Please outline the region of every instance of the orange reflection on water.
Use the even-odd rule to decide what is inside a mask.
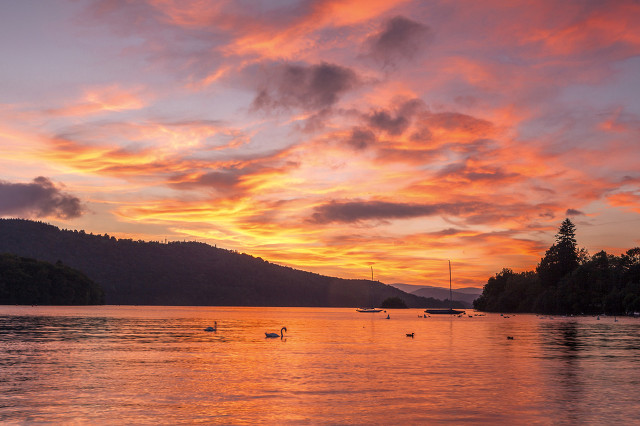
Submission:
[[[500,423],[594,423],[629,420],[640,406],[631,396],[638,377],[634,367],[640,360],[635,343],[640,335],[640,319],[538,318],[532,315],[504,316],[494,314],[454,317],[433,315],[424,319],[422,310],[390,310],[386,313],[364,314],[351,309],[298,308],[106,307],[0,307],[0,345],[4,379],[0,384],[1,421],[105,423],[297,423],[389,423],[393,424],[445,422]],[[264,332],[278,332],[283,325],[289,329],[284,338],[266,339]],[[217,321],[216,332],[203,331]]]

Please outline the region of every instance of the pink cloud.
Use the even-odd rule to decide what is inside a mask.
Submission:
[[[618,207],[622,207],[638,213],[640,213],[640,194],[633,192],[620,192],[611,195],[607,197],[608,202],[613,206]]]

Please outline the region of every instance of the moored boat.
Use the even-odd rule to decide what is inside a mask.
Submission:
[[[429,309],[425,310],[426,313],[435,314],[444,314],[455,315],[464,314],[464,311],[452,309],[453,308],[449,308],[447,309]]]
[[[356,311],[359,312],[374,313],[383,311],[381,310],[383,309],[373,308],[357,308]]]
[[[431,314],[435,314],[458,315],[463,314],[466,312],[460,310],[456,310],[451,307],[452,299],[452,286],[451,281],[452,283],[451,272],[451,263],[449,259],[449,264],[450,286],[450,296],[449,301],[450,307],[447,309],[426,309],[425,312]]]
[[[356,308],[356,311],[358,312],[371,313],[375,313],[380,312],[383,310],[382,309],[370,307],[371,308]],[[373,278],[373,268],[371,265],[371,280],[372,284],[374,282]],[[373,305],[372,300],[368,301]]]

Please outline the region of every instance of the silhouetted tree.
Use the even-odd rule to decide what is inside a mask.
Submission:
[[[29,305],[37,304],[42,305],[87,305],[104,303],[104,294],[102,289],[82,273],[67,266],[58,261],[55,265],[29,258],[21,257],[11,254],[1,254],[0,259],[0,305],[14,304]]]
[[[575,237],[575,225],[567,218],[562,223],[556,236],[555,242],[547,251],[537,268],[537,272],[543,286],[556,286],[561,279],[568,273],[574,270],[579,264],[579,254]]]
[[[397,297],[392,297],[385,299],[380,306],[381,308],[388,309],[406,309],[407,307],[406,303],[401,298]]]
[[[640,248],[636,247],[619,256],[611,255],[602,250],[590,257],[586,250],[577,248],[574,226],[567,218],[560,227],[554,243],[548,250],[535,271],[516,273],[507,268],[489,279],[483,290],[482,294],[474,303],[475,309],[496,312],[529,312],[563,314],[620,314],[640,312]]]

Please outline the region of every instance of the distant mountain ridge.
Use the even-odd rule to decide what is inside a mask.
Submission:
[[[107,304],[223,306],[313,306],[336,307],[378,306],[388,297],[401,297],[409,307],[445,307],[444,301],[409,294],[391,286],[368,280],[352,280],[330,277],[273,264],[262,259],[196,242],[172,242],[167,244],[114,238],[107,235],[94,235],[80,231],[62,230],[46,223],[20,219],[0,219],[0,253],[9,253],[55,263],[59,261],[81,271],[103,288]]]
[[[448,288],[424,285],[413,285],[409,284],[393,283],[391,285],[407,293],[423,297],[433,298],[443,300],[448,300],[450,296]],[[459,301],[464,303],[465,307],[471,308],[474,300],[478,298],[483,293],[481,288],[466,287],[452,290],[452,299],[455,301]]]

